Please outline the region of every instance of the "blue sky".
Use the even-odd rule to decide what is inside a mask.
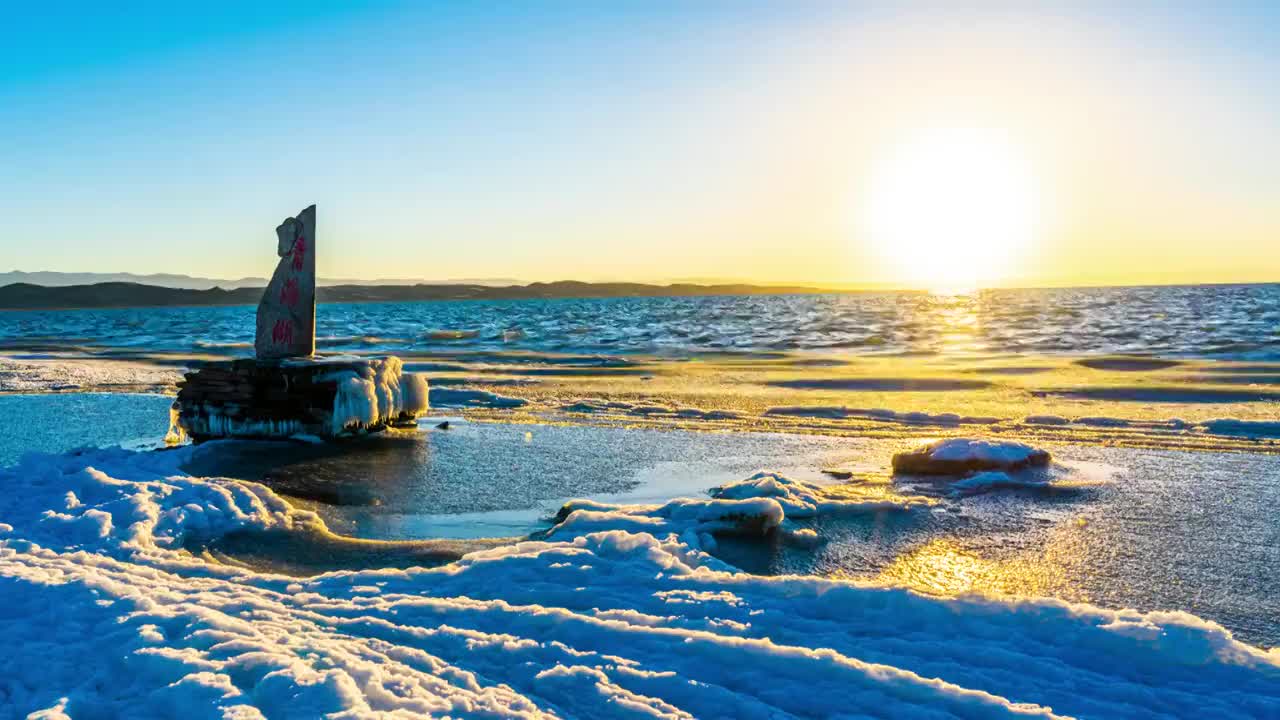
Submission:
[[[312,201],[320,206],[320,272],[326,276],[632,279],[711,277],[798,282],[902,283],[874,244],[847,221],[878,153],[915,127],[979,122],[1015,133],[1051,189],[1054,222],[1006,282],[1031,283],[1280,279],[1278,202],[1280,195],[1280,17],[1262,5],[1210,10],[1138,8],[1112,14],[1101,6],[1020,13],[752,3],[537,3],[496,11],[473,4],[232,2],[197,8],[145,2],[116,12],[97,4],[44,3],[8,8],[0,39],[0,269],[172,272],[229,277],[270,273],[275,222]]]

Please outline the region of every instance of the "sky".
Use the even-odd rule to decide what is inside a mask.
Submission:
[[[0,270],[172,272],[209,277],[267,276],[275,263],[274,225],[310,203],[318,204],[318,272],[325,277],[375,278],[665,281],[691,279],[881,287],[937,284],[950,265],[964,265],[983,284],[1017,286],[1280,281],[1280,5],[1075,4],[1014,10],[918,4],[653,2],[480,4],[280,2],[266,3],[24,3],[7,8],[0,29]],[[996,138],[929,151],[913,164],[934,137]],[[1018,239],[1008,246],[988,243],[991,228]],[[953,221],[955,197],[979,209]]]

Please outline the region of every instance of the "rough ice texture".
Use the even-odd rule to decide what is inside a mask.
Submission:
[[[1234,418],[1219,418],[1200,423],[1198,427],[1211,434],[1256,438],[1280,438],[1280,421],[1247,420]]]
[[[1032,425],[1063,426],[1071,424],[1071,420],[1066,417],[1055,415],[1034,415],[1023,418],[1023,424]]]
[[[62,358],[31,361],[0,357],[0,392],[9,393],[85,392],[96,391],[129,392],[171,392],[173,387],[181,378],[181,373],[175,368],[116,360],[105,361],[98,359],[83,360]]]
[[[313,529],[320,521],[291,507],[260,485],[184,476],[177,469],[198,446],[142,455],[116,450],[61,456],[28,455],[18,467],[0,473],[0,571],[0,705],[19,717],[46,709],[44,717],[351,718],[401,716],[555,718],[652,717],[1265,718],[1280,708],[1280,654],[1239,643],[1224,628],[1185,613],[1116,611],[1052,600],[922,596],[907,590],[810,577],[762,577],[736,572],[665,529],[619,523],[483,551],[437,569],[342,571],[302,580],[207,562],[200,547],[227,532],[297,532]],[[747,497],[729,502],[791,501],[814,490],[763,474],[721,493]],[[692,507],[678,512],[716,517]]]
[[[396,424],[410,424],[429,407],[426,379],[415,373],[403,373],[400,359],[393,356],[384,358],[361,358],[345,357],[278,361],[238,360],[208,364],[187,375],[180,387],[176,403],[178,426],[196,441],[214,438],[288,438],[301,435],[332,438],[354,433],[377,431]]]
[[[600,414],[627,415],[645,417],[658,417],[691,420],[704,420],[711,421],[730,420],[740,418],[741,414],[733,410],[715,409],[708,410],[698,408],[648,403],[634,403],[623,401],[589,400],[581,400],[573,403],[562,405],[559,409],[564,412],[584,414]]]
[[[917,411],[902,412],[884,408],[863,409],[840,406],[780,406],[767,409],[764,414],[771,415],[833,419],[859,418],[916,425],[936,425],[949,426],[967,424],[978,424],[987,425],[1001,422],[1000,418],[989,416],[970,416],[953,413],[932,413]]]
[[[259,359],[270,359],[297,357],[310,357],[315,352],[315,292],[316,208],[313,204],[294,217],[286,218],[276,229],[279,261],[259,304],[256,317],[255,354]]]
[[[892,459],[893,471],[910,474],[923,474],[956,475],[989,470],[1015,470],[1028,467],[1049,465],[1051,457],[1047,451],[1016,442],[960,438],[953,438],[933,442],[913,450],[895,454]]]
[[[975,494],[1002,487],[1045,487],[1051,484],[1049,477],[1037,476],[1011,475],[1004,471],[988,471],[978,472],[951,483],[950,487],[953,495],[964,495]]]
[[[556,524],[547,533],[547,537],[563,537],[566,533],[576,535],[591,531],[620,529],[676,535],[691,548],[707,549],[708,537],[718,533],[761,537],[781,529],[787,537],[801,531],[788,524],[788,519],[809,519],[821,514],[900,512],[931,505],[933,501],[916,495],[891,499],[848,496],[768,471],[760,471],[747,479],[711,488],[708,498],[677,498],[660,505],[635,505],[602,503],[590,500],[575,500],[565,504],[554,517]]]

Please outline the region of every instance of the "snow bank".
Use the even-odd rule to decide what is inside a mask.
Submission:
[[[919,448],[894,455],[892,461],[893,471],[910,474],[928,474],[956,475],[988,470],[1014,470],[1028,467],[1048,465],[1051,456],[1047,451],[1017,442],[959,438],[953,438],[933,442]]]
[[[231,532],[242,530],[281,531],[324,528],[315,514],[295,509],[263,485],[225,479],[190,477],[179,470],[180,465],[209,447],[186,446],[178,449],[143,454],[114,448],[62,455],[26,454],[16,467],[0,472],[0,484],[16,490],[0,500],[0,515],[8,524],[25,529],[24,539],[47,545],[90,552],[132,552],[182,548],[206,543]]]
[[[302,580],[204,561],[198,542],[235,528],[268,528],[315,522],[259,486],[182,475],[177,469],[191,448],[147,454],[103,450],[68,456],[29,456],[0,477],[0,706],[19,716],[46,709],[49,717],[342,718],[405,716],[533,718],[662,717],[930,717],[1253,718],[1273,716],[1280,703],[1280,653],[1242,645],[1220,626],[1183,613],[1112,611],[1055,601],[925,597],[906,590],[807,577],[761,577],[734,572],[662,529],[617,529],[495,547],[439,568],[332,573]],[[719,489],[720,498],[675,508],[659,520],[726,517],[715,507],[806,507],[814,489],[767,474]]]

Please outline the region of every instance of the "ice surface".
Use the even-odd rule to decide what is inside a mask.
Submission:
[[[552,539],[602,530],[626,529],[633,531],[676,535],[691,548],[701,548],[708,534],[725,533],[760,537],[781,528],[786,534],[797,530],[786,525],[786,520],[812,518],[820,514],[898,512],[931,505],[930,499],[914,496],[852,499],[833,494],[816,485],[788,478],[773,472],[761,471],[744,480],[715,487],[710,492],[710,498],[677,498],[661,505],[611,504],[588,500],[574,500],[562,507],[556,517],[557,523],[545,534]]]
[[[1237,642],[1221,627],[1184,613],[1115,611],[1057,601],[927,597],[899,589],[806,577],[762,577],[737,573],[662,528],[621,527],[485,550],[438,569],[344,571],[301,580],[206,562],[199,546],[221,533],[259,529],[292,532],[318,522],[257,485],[185,476],[175,470],[193,448],[162,452],[97,451],[63,456],[30,455],[0,478],[11,491],[0,498],[0,700],[20,715],[43,709],[73,717],[375,717],[393,713],[463,717],[786,717],[1266,717],[1280,706],[1280,655]],[[668,517],[711,518],[734,503],[773,504],[814,490],[765,474],[717,491],[734,497],[674,508]]]
[[[1232,418],[1218,418],[1198,424],[1206,431],[1213,434],[1260,438],[1280,438],[1280,421],[1269,421],[1247,420]]]
[[[0,357],[0,392],[32,393],[37,392],[91,391],[104,390],[119,391],[126,389],[136,392],[171,392],[175,384],[182,379],[182,372],[177,368],[137,362],[91,360],[43,357],[34,362],[25,361],[12,358]]]
[[[437,407],[448,408],[478,407],[497,408],[514,408],[523,406],[528,402],[523,399],[499,395],[488,391],[469,389],[433,387],[430,391],[431,404]]]
[[[770,415],[840,419],[853,417],[918,425],[936,425],[949,426],[965,424],[995,424],[1001,422],[1000,418],[988,416],[970,416],[953,413],[932,413],[917,411],[896,411],[884,408],[863,409],[840,406],[780,406],[767,409],[765,414]]]
[[[712,421],[736,419],[742,417],[741,413],[732,410],[720,409],[707,410],[698,408],[648,403],[634,403],[623,401],[589,400],[580,400],[576,402],[560,406],[560,411],[583,414],[606,414],[629,415],[645,417],[666,417]]]
[[[986,471],[979,472],[951,483],[950,487],[955,494],[969,494],[981,492],[1000,487],[1043,487],[1050,484],[1049,478],[1039,475],[1013,475],[1000,471]]]

